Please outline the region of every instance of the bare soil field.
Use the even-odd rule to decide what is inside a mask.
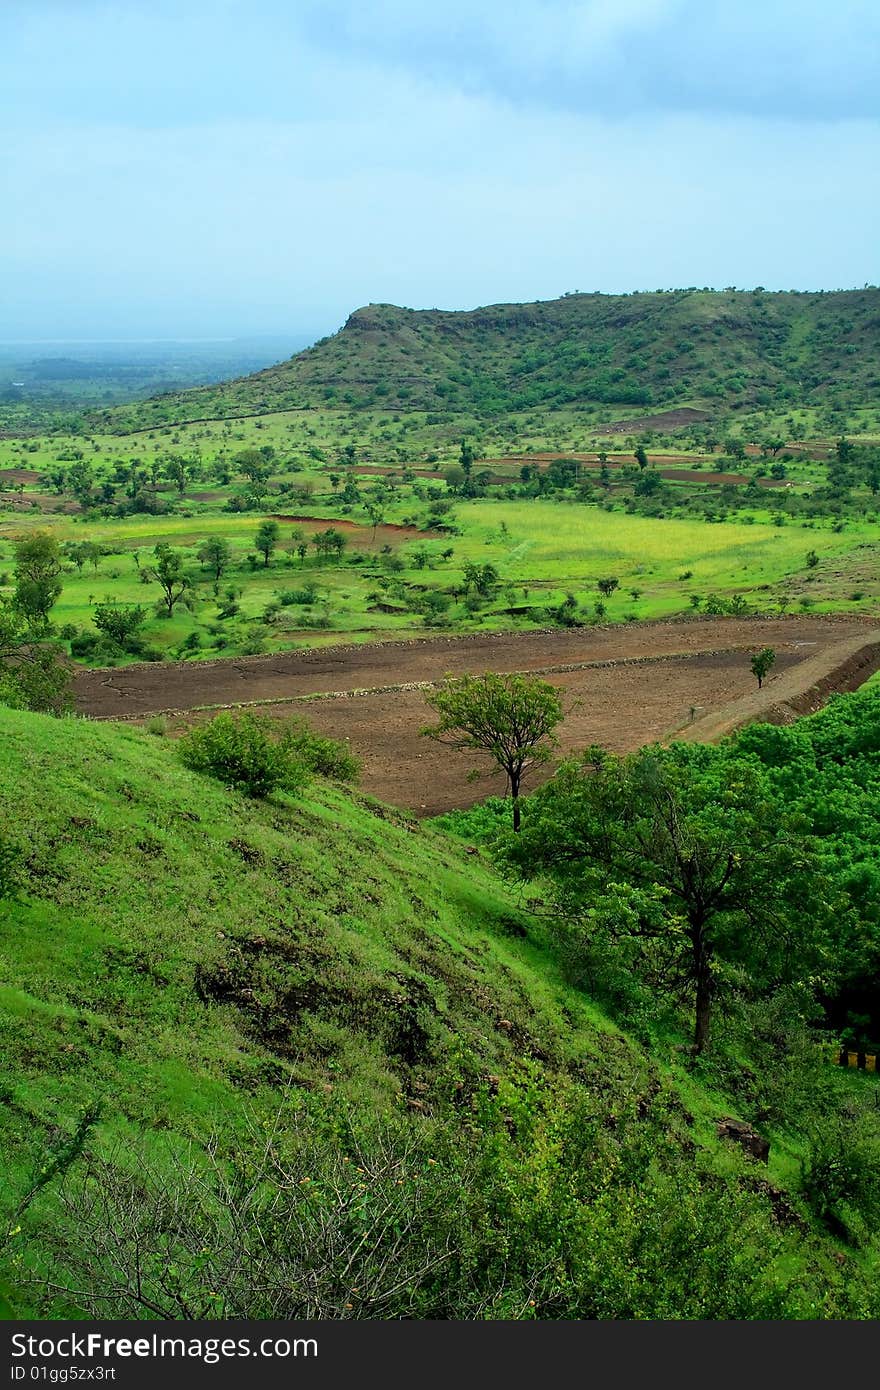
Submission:
[[[381,522],[375,529],[368,523],[361,523],[339,518],[317,518],[313,516],[273,513],[273,518],[279,522],[300,524],[305,532],[312,534],[331,528],[344,533],[354,546],[373,546],[380,542],[384,544],[400,544],[406,541],[435,537],[437,533],[429,530],[422,530],[413,526],[390,522]]]
[[[632,418],[618,421],[599,427],[596,431],[603,434],[618,433],[629,434],[649,430],[668,431],[691,424],[702,422],[710,418],[708,411],[684,407],[637,418]]]
[[[489,776],[474,784],[467,773],[484,760],[437,745],[419,734],[431,718],[424,690],[447,675],[497,670],[541,673],[562,691],[567,714],[561,730],[560,751],[567,754],[594,742],[618,752],[669,737],[712,739],[753,718],[786,718],[819,704],[833,689],[853,689],[880,667],[880,631],[874,623],[830,615],[825,617],[721,618],[536,633],[484,635],[297,651],[272,656],[77,672],[77,706],[82,713],[101,718],[143,718],[154,712],[167,711],[172,733],[224,706],[254,705],[261,714],[277,718],[304,717],[320,732],[347,739],[364,764],[362,790],[421,815],[435,814],[504,790],[502,778]],[[778,652],[772,676],[757,693],[748,657],[766,644]]]
[[[42,476],[39,472],[27,469],[9,468],[11,469],[0,469],[0,487],[8,487],[20,484],[31,486],[39,482]]]

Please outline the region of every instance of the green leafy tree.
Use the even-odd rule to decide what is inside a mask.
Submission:
[[[93,620],[95,627],[117,646],[124,650],[129,648],[146,618],[146,613],[140,605],[122,605],[106,602],[97,605],[94,611]]]
[[[92,492],[94,481],[90,465],[83,461],[78,460],[72,464],[67,473],[67,486],[72,494],[84,509],[88,508],[92,500]]]
[[[681,744],[668,749],[649,748],[623,759],[593,748],[583,759],[567,763],[530,800],[530,814],[524,835],[510,848],[510,857],[526,878],[546,875],[555,886],[559,912],[589,943],[605,932],[657,989],[693,1000],[693,1047],[696,1055],[707,1045],[713,1008],[720,982],[744,968],[759,988],[778,988],[795,970],[808,975],[822,958],[824,939],[840,907],[822,872],[820,858],[800,816],[788,813],[761,769]],[[804,920],[803,905],[808,898],[813,906],[808,923]]]
[[[462,568],[464,587],[467,594],[473,593],[485,599],[491,598],[496,591],[500,582],[500,577],[496,568],[489,563],[481,564],[467,561]]]
[[[15,569],[16,583],[12,602],[35,631],[44,631],[48,627],[50,611],[62,592],[62,557],[58,540],[50,532],[36,531],[17,540],[15,544]]]
[[[164,467],[165,476],[177,489],[181,496],[185,493],[189,474],[189,460],[177,455],[169,457],[166,461]]]
[[[264,566],[268,567],[273,552],[279,544],[280,528],[278,522],[272,519],[266,519],[259,526],[254,543],[257,551],[263,555]]]
[[[270,461],[261,449],[249,448],[238,452],[234,457],[233,461],[238,472],[250,482],[252,486],[264,488],[271,474]]]
[[[12,707],[58,715],[68,712],[72,706],[72,687],[70,670],[57,649],[43,641],[35,634],[26,617],[10,601],[1,601],[0,606],[0,702]]]
[[[213,576],[215,583],[219,583],[223,575],[230,567],[232,560],[232,551],[228,542],[218,537],[210,537],[202,545],[197,553],[198,559],[210,572]]]
[[[751,657],[751,669],[757,680],[759,690],[763,687],[763,682],[776,660],[776,655],[774,649],[766,647]]]
[[[439,723],[421,731],[424,735],[455,748],[476,750],[488,755],[505,775],[512,802],[514,831],[519,832],[521,821],[520,794],[523,778],[531,767],[548,761],[556,744],[555,731],[563,716],[559,695],[551,684],[526,675],[488,673],[484,675],[449,678],[441,689],[427,696],[427,703],[439,716]]]
[[[184,559],[182,553],[174,549],[164,542],[159,542],[154,549],[156,561],[149,571],[150,577],[158,583],[162,590],[162,601],[170,618],[173,614],[176,605],[186,594],[190,586],[190,582],[184,568]]]

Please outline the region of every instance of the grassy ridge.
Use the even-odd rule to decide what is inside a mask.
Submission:
[[[379,304],[356,310],[339,333],[280,365],[218,387],[202,388],[91,416],[94,429],[106,425],[121,431],[172,422],[336,404],[366,408],[493,413],[590,403],[635,413],[672,405],[711,408],[837,404],[850,408],[871,399],[877,384],[875,355],[880,289],[817,293],[684,290],[626,295],[579,294],[532,304],[491,306],[466,312],[420,311]]]
[[[520,1243],[566,1240],[593,1253],[595,1289],[541,1305],[537,1316],[567,1316],[571,1306],[610,1316],[784,1316],[862,1315],[860,1257],[847,1255],[841,1275],[835,1240],[815,1229],[784,1191],[797,1168],[796,1151],[780,1134],[766,1174],[715,1137],[715,1122],[731,1102],[685,1069],[673,1048],[653,1055],[625,1036],[565,981],[537,920],[484,865],[438,832],[414,825],[397,813],[317,783],[302,802],[252,803],[181,769],[170,746],[137,730],[3,711],[0,791],[5,827],[24,855],[18,897],[0,904],[2,1080],[0,1135],[8,1178],[0,1216],[0,1288],[9,1312],[78,1310],[76,1300],[40,1299],[39,1280],[48,1269],[64,1272],[62,1181],[48,1180],[18,1217],[20,1199],[96,1106],[101,1113],[85,1144],[118,1178],[119,1143],[133,1143],[146,1169],[218,1134],[221,1155],[237,1155],[248,1143],[248,1125],[268,1122],[285,1095],[305,1124],[332,1125],[334,1154],[344,1151],[341,1127],[387,1117],[444,1179],[494,1193],[472,1259],[507,1243],[504,1267],[515,1264]],[[482,1155],[479,1181],[461,1176],[457,1134]],[[684,1249],[670,1266],[667,1245],[674,1229]],[[554,1289],[562,1278],[562,1254],[545,1276]],[[734,1230],[743,1232],[734,1259],[729,1256]],[[683,1278],[690,1293],[663,1283]]]

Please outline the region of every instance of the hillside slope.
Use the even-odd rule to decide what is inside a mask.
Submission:
[[[357,309],[339,332],[283,364],[225,384],[165,396],[90,416],[93,427],[123,431],[179,421],[329,405],[481,413],[595,403],[619,408],[682,405],[720,409],[736,406],[824,405],[832,398],[842,406],[866,402],[880,383],[877,352],[880,344],[880,289],[832,292],[793,292],[684,290],[626,295],[576,294],[538,303],[495,305],[464,312],[408,309],[379,304]]]
[[[690,1072],[674,1049],[655,1056],[620,1032],[563,978],[542,926],[472,852],[384,807],[316,783],[304,800],[254,803],[181,769],[172,746],[139,730],[1,710],[3,834],[22,854],[16,897],[0,901],[0,1029],[3,1063],[0,1139],[8,1181],[0,1205],[0,1296],[12,1313],[209,1316],[863,1316],[873,1305],[859,1255],[841,1251],[785,1191],[794,1172],[792,1151],[776,1136],[769,1171],[716,1138],[715,1124],[732,1103]],[[221,1239],[232,1193],[252,1193],[268,1142],[295,1142],[284,1170],[296,1221],[314,1221],[313,1242],[349,1239],[350,1264],[333,1247],[322,1270],[287,1272],[272,1296]],[[203,1162],[240,1175],[196,1207]],[[171,1201],[168,1185],[181,1164],[195,1164]],[[124,1280],[137,1250],[137,1295]],[[259,1222],[251,1210],[232,1245]]]

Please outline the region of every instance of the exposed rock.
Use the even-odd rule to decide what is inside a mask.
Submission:
[[[748,1124],[730,1117],[725,1117],[717,1123],[717,1134],[721,1137],[730,1139],[740,1144],[744,1151],[762,1162],[767,1162],[769,1158],[770,1148],[769,1140],[760,1135]]]

